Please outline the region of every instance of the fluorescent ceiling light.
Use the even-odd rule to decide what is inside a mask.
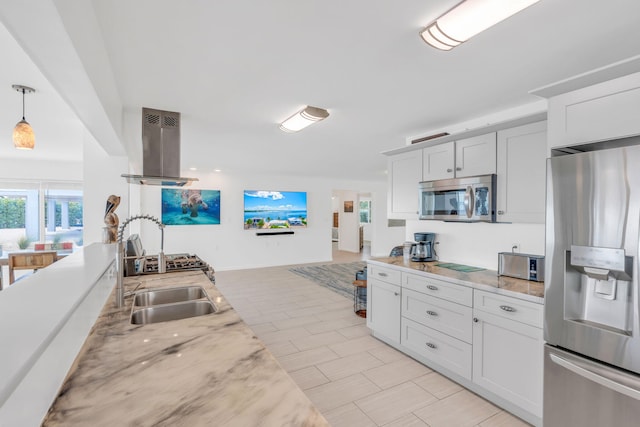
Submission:
[[[420,34],[426,43],[440,50],[449,50],[488,28],[526,8],[540,0],[466,0],[459,4],[422,30]]]
[[[288,118],[280,124],[280,129],[286,132],[296,132],[318,121],[321,121],[329,116],[329,112],[323,109],[311,106],[307,106]]]

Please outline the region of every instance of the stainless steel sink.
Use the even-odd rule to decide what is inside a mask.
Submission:
[[[133,308],[131,316],[131,324],[148,324],[176,320],[194,317],[212,314],[216,312],[216,308],[212,302],[208,300],[198,300],[151,306],[140,308]]]
[[[201,286],[186,286],[184,287],[180,287],[164,288],[139,292],[135,294],[133,305],[135,307],[142,307],[196,300],[209,297],[206,292]]]

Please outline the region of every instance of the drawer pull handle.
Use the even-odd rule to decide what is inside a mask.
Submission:
[[[474,317],[473,320],[473,322],[478,323],[479,321],[480,320],[476,317]]]
[[[501,305],[500,308],[501,309],[504,311],[509,312],[515,312],[518,311],[514,308],[510,306],[505,305]]]
[[[438,316],[438,313],[430,310],[427,310],[426,313],[431,316]]]
[[[426,346],[432,349],[437,349],[437,346],[435,344],[428,342],[427,341]]]
[[[446,169],[447,173],[449,173],[453,172],[453,169],[449,168]]]
[[[382,277],[387,277],[387,273],[381,272],[379,272],[378,275]]]
[[[400,294],[398,292],[394,292],[394,295],[397,296]]]
[[[433,285],[427,285],[427,288],[430,290],[435,291],[439,290],[437,289],[439,288]]]

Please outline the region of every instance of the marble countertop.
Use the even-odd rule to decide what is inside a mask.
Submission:
[[[117,425],[146,426],[168,425],[281,426],[328,426],[327,422],[204,274],[200,270],[125,278],[125,289],[129,290],[141,281],[138,290],[171,286],[202,285],[218,308],[217,314],[146,325],[132,325],[129,321],[132,298],[126,298],[125,308],[117,309],[111,295],[44,421],[43,426]]]
[[[437,266],[444,261],[422,262],[415,262],[400,256],[398,257],[391,257],[370,259],[368,262],[378,263],[379,265],[400,267],[453,282],[459,284],[473,287],[479,289],[502,294],[541,304],[544,304],[544,282],[536,282],[504,276],[499,276],[497,271],[493,270],[484,270],[472,272],[462,272],[442,267]]]

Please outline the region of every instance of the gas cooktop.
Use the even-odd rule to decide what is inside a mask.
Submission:
[[[214,273],[214,269],[206,262],[194,254],[185,254],[169,254],[165,255],[167,273],[171,272],[193,270],[202,270],[209,278],[213,282],[215,282]],[[157,254],[152,256],[145,256],[136,261],[136,272],[128,275],[145,274],[158,274],[158,258]]]

